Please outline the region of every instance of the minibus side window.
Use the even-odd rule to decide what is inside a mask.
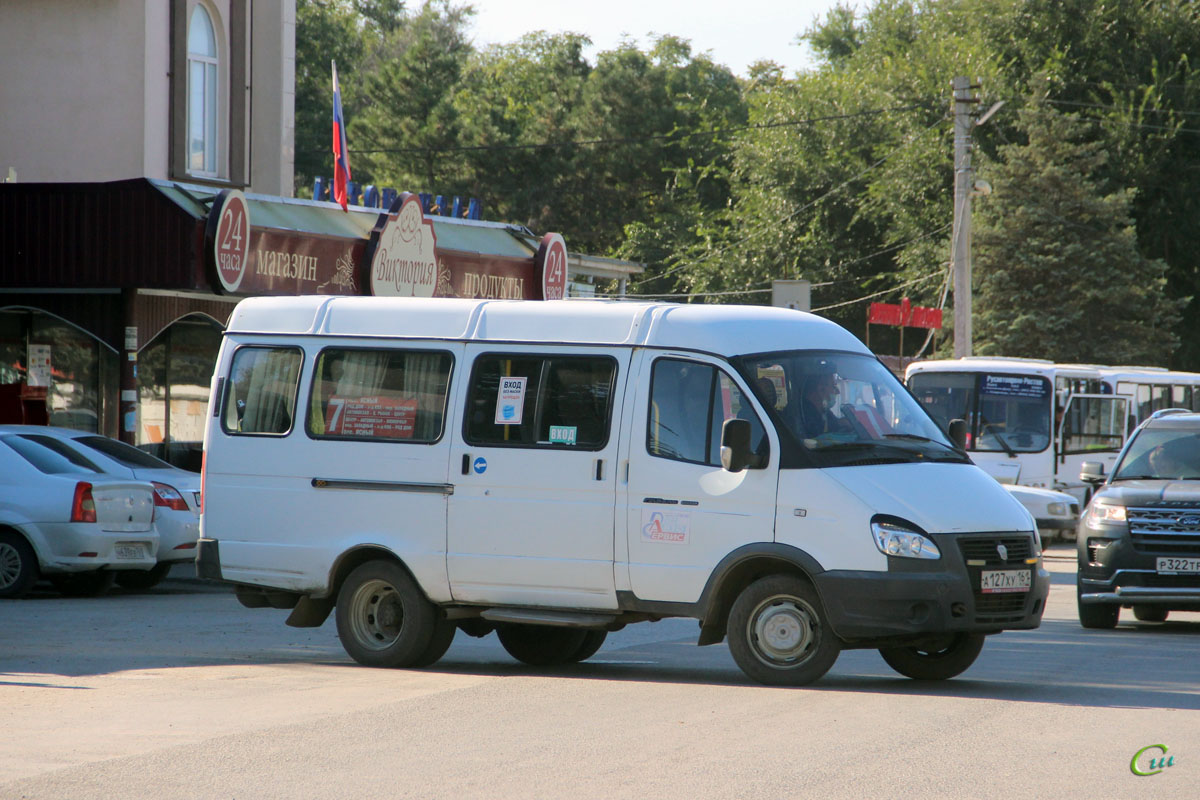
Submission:
[[[599,450],[607,445],[611,418],[613,385],[616,377],[616,361],[607,356],[504,354],[485,354],[476,359],[472,373],[464,422],[464,441],[474,445],[539,447]]]
[[[433,443],[441,438],[452,362],[450,353],[420,350],[326,348],[317,356],[308,408],[307,431],[314,438]]]
[[[712,466],[720,466],[720,433],[724,421],[735,417],[750,420],[752,429],[751,448],[762,457],[766,455],[765,433],[761,422],[744,395],[729,376],[709,365],[674,359],[659,359],[653,366],[646,445],[649,453],[654,456]]]
[[[243,347],[236,351],[233,358],[222,420],[222,426],[226,433],[284,435],[290,431],[295,417],[298,382],[303,353],[296,347]]]

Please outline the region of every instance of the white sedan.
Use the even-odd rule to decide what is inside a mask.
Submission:
[[[0,598],[19,598],[28,592],[41,575],[49,579],[61,592],[74,595],[102,594],[119,571],[152,569],[157,561],[159,537],[154,525],[154,489],[148,482],[110,477],[87,462],[71,448],[53,438],[32,433],[0,432]]]
[[[1002,484],[1034,516],[1043,545],[1060,538],[1073,540],[1080,515],[1080,505],[1078,499],[1069,494],[1042,488],[1010,484]]]
[[[116,575],[116,582],[123,587],[133,589],[149,589],[164,579],[173,565],[194,561],[199,532],[201,476],[175,467],[137,448],[115,439],[94,433],[57,427],[14,425],[0,425],[0,435],[7,433],[35,434],[60,441],[78,452],[87,462],[108,475],[150,482],[154,488],[154,501],[156,508],[156,527],[160,538],[157,563],[149,571],[127,571]]]

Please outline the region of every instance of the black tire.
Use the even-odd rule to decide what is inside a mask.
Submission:
[[[774,575],[759,579],[742,591],[733,604],[728,620],[729,647],[735,661],[745,674],[762,684],[794,686],[806,685],[822,677],[832,666],[841,651],[841,644],[830,626],[817,592],[808,581],[791,575]]]
[[[19,598],[25,596],[39,578],[39,569],[35,552],[22,535],[13,532],[0,530],[0,598]]]
[[[940,637],[936,642],[920,646],[904,646],[880,648],[879,652],[887,664],[900,674],[916,680],[936,681],[950,679],[960,674],[972,665],[981,651],[985,638],[982,634],[956,633]]]
[[[1161,623],[1167,620],[1170,610],[1154,606],[1138,605],[1134,605],[1132,609],[1134,615],[1137,620],[1145,622],[1154,622]]]
[[[567,660],[568,663],[575,663],[584,661],[596,654],[606,640],[607,635],[607,631],[601,630],[587,630],[580,646]]]
[[[455,623],[439,618],[435,624],[435,631],[426,650],[410,666],[419,668],[430,666],[442,658],[449,648],[458,629]]]
[[[106,570],[94,570],[86,572],[62,573],[55,573],[48,576],[53,586],[63,595],[73,597],[97,597],[105,595],[113,586],[115,576],[114,572]]]
[[[425,597],[406,570],[395,561],[375,560],[364,563],[353,570],[343,582],[336,601],[336,622],[339,638],[346,652],[358,663],[368,666],[393,668],[415,666],[432,652],[431,645],[439,629],[437,609]]]
[[[573,656],[582,649],[588,631],[583,629],[524,624],[507,624],[497,628],[497,635],[504,649],[514,658],[523,663],[533,666],[553,666],[565,664],[573,660]]]
[[[134,590],[147,590],[159,584],[168,575],[172,564],[167,562],[157,564],[149,570],[122,570],[116,573],[115,583],[123,588]]]
[[[1119,620],[1120,606],[1115,604],[1084,603],[1079,596],[1079,588],[1077,583],[1077,604],[1078,616],[1082,627],[1086,629],[1112,629],[1116,627]]]

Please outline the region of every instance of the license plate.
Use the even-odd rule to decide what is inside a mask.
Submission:
[[[1168,557],[1157,557],[1156,569],[1159,574],[1193,574],[1200,573],[1200,558]]]
[[[1028,570],[986,570],[981,572],[981,592],[986,593],[1003,593],[1026,592],[1031,589],[1032,581],[1032,573]]]
[[[127,544],[125,545],[119,544],[114,547],[116,557],[119,559],[141,559],[144,555],[144,550],[142,546],[135,544],[131,545]]]

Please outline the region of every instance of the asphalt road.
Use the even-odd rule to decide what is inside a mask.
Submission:
[[[822,681],[803,689],[765,688],[746,680],[723,645],[697,649],[695,621],[675,620],[635,625],[612,635],[591,662],[544,672],[514,662],[491,636],[479,641],[460,634],[442,662],[423,672],[358,667],[342,652],[332,620],[317,630],[288,629],[285,611],[242,608],[227,590],[174,576],[152,592],[67,600],[47,591],[0,605],[0,798],[48,798],[640,798],[1195,797],[1200,773],[1200,614],[1174,614],[1166,624],[1135,623],[1127,611],[1117,631],[1083,631],[1075,620],[1073,561],[1064,547],[1047,559],[1055,580],[1042,628],[991,637],[975,666],[953,681],[927,685],[896,676],[874,651],[846,651]],[[1175,762],[1155,776],[1136,777],[1129,766],[1136,751],[1161,743]],[[1138,767],[1145,772],[1158,749],[1143,754]]]

